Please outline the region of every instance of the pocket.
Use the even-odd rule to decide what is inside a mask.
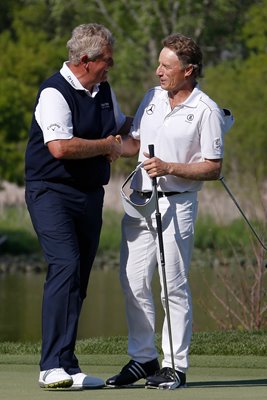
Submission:
[[[194,226],[197,214],[197,202],[185,201],[187,202],[176,204],[177,220],[180,235],[182,239],[185,239],[194,234]]]
[[[29,202],[35,202],[45,195],[48,191],[48,189],[44,183],[45,182],[36,182],[32,183],[28,183],[26,184],[25,193],[25,199],[27,204],[29,204]]]

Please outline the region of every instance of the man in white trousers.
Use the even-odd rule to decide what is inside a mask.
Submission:
[[[158,360],[159,355],[154,344],[155,326],[155,311],[151,288],[151,281],[157,265],[162,289],[161,294],[162,304],[166,312],[155,213],[139,219],[125,214],[122,223],[122,235],[120,269],[120,278],[125,297],[128,328],[128,353],[131,358],[130,362],[122,368],[121,372],[105,381],[107,385],[113,387],[127,386],[145,377],[147,388],[170,388],[176,381],[179,388],[186,385],[186,374],[189,364],[188,359],[192,328],[192,304],[188,278],[194,238],[194,229],[197,213],[197,194],[201,189],[204,181],[219,179],[222,164],[224,145],[224,135],[233,123],[233,118],[229,110],[221,110],[215,102],[199,89],[197,81],[202,71],[202,54],[200,48],[192,39],[180,34],[171,34],[163,40],[163,47],[159,56],[159,65],[156,71],[160,85],[149,90],[146,94],[136,114],[130,135],[123,142],[123,156],[131,156],[139,153],[139,161],[143,163],[143,167],[138,169],[132,180],[131,186],[133,190],[131,198],[136,204],[152,195],[152,178],[157,178],[158,201],[162,220],[162,229],[171,326],[175,369],[174,374],[166,317],[162,328],[162,343],[163,357],[161,369]],[[154,144],[155,156],[150,158],[148,151],[149,144]]]

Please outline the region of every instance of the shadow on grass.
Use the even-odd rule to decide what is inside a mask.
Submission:
[[[254,379],[252,380],[236,380],[232,381],[227,380],[223,381],[217,381],[195,382],[191,382],[187,383],[187,389],[194,388],[199,388],[230,387],[254,387],[267,386],[267,379]],[[135,389],[144,389],[146,384],[133,384],[128,386],[118,388],[114,387],[115,388],[104,386],[106,387],[93,389],[94,391],[99,390],[112,390]],[[66,392],[67,391],[81,391],[79,389],[67,388],[59,388],[55,389],[51,388],[45,388],[44,391],[55,391],[57,392],[62,391]],[[86,390],[92,390],[91,388]],[[147,390],[153,390],[152,388]]]
[[[106,386],[99,388],[89,388],[85,389],[75,388],[69,387],[71,388],[43,388],[44,391],[53,391],[57,392],[64,391],[62,392],[71,391],[88,391],[106,390],[113,390],[132,389],[144,389],[146,385],[142,384],[134,384],[132,385],[131,385],[123,387],[110,387]]]
[[[186,384],[188,388],[192,387],[197,388],[218,387],[240,387],[263,386],[267,386],[267,379],[253,379],[251,380],[238,380],[230,381],[232,380],[222,381],[216,381],[196,382],[192,382]]]

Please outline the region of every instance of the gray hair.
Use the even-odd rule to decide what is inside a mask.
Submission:
[[[114,43],[114,39],[112,33],[106,28],[102,25],[94,23],[84,24],[78,26],[73,30],[71,39],[67,43],[67,47],[69,54],[69,61],[75,64],[79,64],[80,60],[83,55],[87,55],[90,60],[94,60],[102,55],[103,48],[108,46],[112,47]]]
[[[179,33],[175,33],[166,37],[162,42],[163,46],[168,48],[175,52],[183,67],[185,68],[190,65],[193,67],[193,74],[195,78],[202,76],[202,53],[200,48],[193,39],[185,36]]]

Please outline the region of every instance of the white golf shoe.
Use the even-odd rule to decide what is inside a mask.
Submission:
[[[73,381],[72,377],[68,374],[67,374],[63,368],[56,368],[52,369],[46,370],[40,372],[39,381],[39,383],[40,387],[45,388],[55,388],[53,389],[62,388],[67,388],[72,386],[73,382]]]
[[[72,377],[73,383],[71,387],[71,389],[84,390],[101,388],[105,386],[105,382],[100,378],[92,376],[89,376],[81,372],[70,376]]]

